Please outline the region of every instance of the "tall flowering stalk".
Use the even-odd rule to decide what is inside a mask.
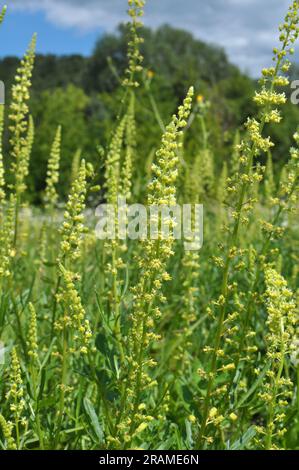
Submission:
[[[123,340],[121,328],[121,287],[123,283],[120,277],[120,271],[124,269],[123,255],[126,251],[126,246],[120,233],[117,213],[119,195],[129,200],[131,195],[133,168],[133,158],[135,143],[135,89],[140,86],[137,77],[141,72],[143,58],[140,52],[140,44],[144,41],[139,35],[139,29],[143,26],[139,19],[143,14],[144,0],[128,0],[129,9],[127,13],[130,17],[128,50],[127,54],[128,64],[122,84],[124,91],[124,96],[121,102],[121,108],[118,114],[117,125],[110,144],[105,165],[105,185],[107,202],[113,210],[113,214],[109,214],[114,223],[114,238],[105,242],[105,258],[107,255],[106,272],[111,282],[109,289],[108,303],[113,325],[112,324],[113,333],[117,340],[116,342],[121,362],[125,359],[124,355]],[[124,111],[124,107],[128,102],[128,109]]]
[[[84,223],[84,211],[86,202],[87,186],[86,177],[87,179],[85,160],[82,160],[79,172],[77,179],[73,183],[64,214],[64,221],[61,230],[61,234],[62,240],[61,240],[59,260],[64,264],[69,261],[73,262],[80,257],[82,241],[82,237],[85,231]]]
[[[2,137],[3,133],[4,117],[4,105],[1,104],[0,107],[0,222],[1,220],[2,214],[3,204],[5,200],[5,186],[4,169],[3,158]]]
[[[111,279],[110,303],[114,325],[114,333],[118,341],[119,350],[122,360],[124,359],[122,342],[123,342],[121,331],[120,296],[120,288],[119,271],[125,266],[121,257],[121,245],[119,237],[119,232],[118,219],[116,215],[118,206],[118,198],[121,194],[121,182],[120,178],[121,172],[121,159],[124,140],[124,135],[126,127],[127,117],[125,116],[120,122],[112,139],[106,161],[105,182],[105,187],[107,191],[107,201],[114,213],[108,215],[114,219],[115,233],[113,239],[105,241],[106,254],[109,256],[110,261],[107,265],[106,270]]]
[[[199,283],[200,269],[200,260],[199,249],[193,250],[185,249],[182,257],[180,278],[182,289],[180,299],[182,305],[179,309],[179,331],[176,333],[178,338],[176,352],[175,356],[172,358],[176,360],[175,370],[179,372],[184,371],[185,367],[190,364],[190,354],[192,327],[198,318]],[[189,169],[188,173],[185,176],[185,180],[184,202],[192,205],[192,210],[195,205],[200,204],[203,193],[201,155],[197,154]],[[195,240],[190,239],[184,241],[201,243],[197,234]],[[195,226],[195,221],[192,219],[192,231],[200,229]]]
[[[28,176],[29,172],[29,168],[30,158],[33,146],[35,135],[35,128],[34,121],[32,115],[29,115],[28,121],[28,125],[26,139],[24,149],[24,157],[20,166],[21,173],[23,173],[24,177],[22,191],[23,192],[26,190],[27,186],[25,182],[25,178]]]
[[[55,323],[55,330],[60,341],[59,349],[56,354],[61,363],[60,371],[61,373],[59,387],[59,401],[57,417],[55,447],[57,443],[63,420],[66,393],[72,391],[72,387],[68,377],[69,362],[71,357],[77,353],[87,355],[90,344],[90,340],[92,335],[89,322],[86,318],[85,310],[82,305],[82,302],[75,283],[79,278],[78,274],[64,268],[61,264],[60,268],[62,279],[62,286],[57,295],[57,301],[61,308],[61,314]]]
[[[46,183],[45,198],[46,208],[52,213],[54,209],[58,199],[57,189],[56,187],[58,183],[59,179],[60,156],[61,148],[61,126],[58,126],[54,140],[52,146],[48,163]]]
[[[79,148],[75,153],[72,160],[71,177],[70,179],[71,183],[72,184],[76,179],[77,178],[80,166],[81,158],[82,154],[82,150]]]
[[[20,424],[26,425],[26,420],[23,415],[26,404],[25,405],[24,392],[24,386],[21,374],[21,369],[19,360],[17,352],[14,347],[11,354],[11,366],[9,379],[9,383],[10,387],[6,395],[14,424],[14,429],[16,436],[16,443],[18,450],[20,447],[20,442],[21,437],[20,430]]]
[[[16,197],[15,218],[15,227],[14,244],[16,244],[18,232],[18,226],[19,210],[21,202],[21,197],[26,188],[25,179],[28,173],[28,163],[33,137],[33,123],[32,119],[28,120],[28,116],[29,110],[28,103],[30,96],[29,92],[31,85],[31,80],[34,63],[36,40],[36,35],[34,35],[31,42],[28,50],[17,71],[15,79],[15,83],[12,88],[12,99],[9,116],[11,137],[10,136],[11,154],[14,160],[12,163],[11,168],[14,178],[13,189]]]
[[[30,302],[28,306],[30,315],[28,333],[27,347],[28,349],[29,364],[28,368],[30,373],[32,386],[32,395],[34,402],[34,425],[36,426],[37,434],[39,438],[39,444],[41,449],[44,450],[44,441],[42,429],[41,425],[39,405],[39,394],[41,377],[40,376],[40,371],[39,350],[37,324],[37,316],[35,308],[33,304]]]
[[[127,100],[131,101],[136,89],[140,86],[140,76],[143,69],[142,65],[143,61],[143,57],[140,51],[140,47],[143,42],[143,38],[140,36],[139,31],[143,25],[140,19],[143,15],[143,9],[145,5],[145,0],[128,0],[128,4],[129,8],[127,12],[130,18],[130,21],[128,25],[129,31],[129,35],[127,57],[128,64],[122,81],[122,85],[124,89],[124,95],[121,101],[120,109],[118,115],[118,121],[123,118],[125,113],[124,109],[127,104]]]
[[[206,121],[207,114],[210,104],[208,101],[204,101],[202,96],[200,94],[197,98],[198,108],[198,112],[197,117],[199,122],[200,128],[201,146],[199,154],[198,154],[194,163],[194,166],[197,171],[197,175],[199,176],[199,181],[198,183],[201,187],[202,192],[201,197],[202,198],[206,197],[208,193],[210,195],[213,191],[215,183],[215,173],[214,169],[215,165],[214,160],[214,156],[212,152],[209,140],[209,134]]]
[[[140,73],[142,70],[142,66],[143,58],[140,52],[140,46],[143,42],[143,38],[139,34],[139,30],[142,26],[140,19],[143,15],[143,9],[145,5],[145,0],[128,0],[129,9],[128,13],[131,18],[131,21],[129,25],[130,31],[130,37],[128,45],[128,67],[126,70],[126,77],[123,82],[123,85],[127,87],[138,87],[139,83],[136,78],[136,73]]]
[[[129,351],[126,359],[128,366],[128,374],[125,380],[122,399],[122,407],[118,417],[119,423],[118,427],[120,434],[117,439],[122,439],[128,444],[146,428],[153,417],[147,415],[147,405],[141,403],[143,394],[157,383],[150,376],[148,370],[154,366],[156,362],[149,356],[149,350],[151,343],[159,338],[154,330],[155,321],[160,317],[161,313],[156,303],[157,301],[164,302],[164,297],[161,290],[164,282],[171,278],[166,270],[168,261],[173,253],[174,238],[172,234],[165,238],[159,228],[158,240],[145,240],[142,254],[137,261],[140,271],[139,281],[136,286],[132,288],[134,299],[133,309],[131,315],[131,325],[128,338]],[[193,91],[191,87],[183,104],[179,107],[178,116],[174,116],[162,138],[162,147],[157,153],[157,163],[153,164],[153,179],[148,188],[148,207],[165,205],[171,207],[176,206],[176,187],[178,159],[177,151],[179,138],[187,122],[191,110]],[[169,227],[172,228],[172,221],[169,219]]]
[[[2,293],[3,281],[11,275],[11,261],[15,253],[13,246],[14,219],[15,209],[15,199],[12,195],[8,204],[5,210],[2,215],[3,217],[3,222],[1,219],[0,234],[0,293]]]
[[[107,202],[115,207],[117,206],[118,199],[120,187],[120,181],[121,161],[122,149],[124,141],[124,136],[126,125],[126,115],[120,122],[114,135],[111,142],[106,161],[105,180],[105,187],[107,190]]]
[[[216,192],[216,196],[219,207],[217,215],[217,220],[216,227],[217,237],[222,238],[222,232],[225,231],[225,224],[227,224],[228,219],[227,215],[226,206],[227,191],[228,175],[228,169],[227,164],[225,161],[223,164],[222,170],[217,182]]]
[[[14,199],[12,198],[8,205],[5,204],[6,193],[5,190],[5,174],[3,160],[2,138],[4,121],[4,105],[0,105],[0,294],[1,296],[3,280],[11,275],[10,268],[10,263],[13,252],[12,251],[12,230],[13,224],[11,208],[11,204]]]
[[[58,335],[59,339],[58,349],[55,355],[57,356],[61,364],[60,368],[61,376],[59,388],[59,407],[57,417],[55,440],[55,447],[57,444],[64,414],[65,395],[67,391],[72,389],[68,384],[67,372],[70,356],[78,352],[84,355],[88,353],[87,347],[90,341],[91,333],[89,322],[86,318],[85,312],[75,282],[80,279],[79,274],[74,271],[74,263],[80,257],[83,240],[83,234],[85,233],[84,220],[84,213],[87,188],[87,174],[85,162],[86,161],[82,160],[78,175],[72,186],[64,215],[64,220],[61,231],[61,238],[60,253],[58,258],[59,272],[58,281],[55,298],[55,314],[52,319],[54,329]],[[61,309],[61,313],[56,320],[56,308],[58,304]]]
[[[58,197],[57,187],[59,180],[59,173],[61,153],[61,126],[58,126],[52,145],[48,162],[47,166],[46,187],[44,195],[44,201],[45,207],[49,217],[49,221],[46,225],[47,227],[48,239],[48,243],[50,247],[49,254],[48,254],[50,263],[54,262],[55,255],[53,251],[55,235],[55,230],[52,229],[56,227],[55,220],[55,210],[57,205]]]
[[[53,335],[56,320],[57,302],[56,295],[60,287],[62,278],[61,274],[60,265],[66,267],[71,263],[75,262],[81,255],[82,238],[85,228],[83,223],[84,219],[84,213],[87,188],[86,177],[86,168],[85,161],[82,160],[78,176],[77,177],[72,186],[66,207],[63,224],[61,230],[61,238],[60,249],[57,262],[58,264],[58,271],[59,273],[55,291],[55,295],[52,313],[52,333]]]
[[[5,199],[6,195],[5,190],[5,176],[3,160],[2,136],[3,132],[4,116],[4,105],[0,105],[0,295],[2,292],[2,282],[3,278],[7,277],[10,273],[8,268],[10,260],[11,240],[10,225],[6,219],[5,215]]]
[[[61,230],[61,239],[59,255],[57,260],[59,271],[52,314],[52,332],[53,334],[56,320],[57,300],[56,295],[60,287],[62,278],[60,266],[66,267],[70,264],[74,263],[81,255],[82,238],[85,228],[83,223],[84,219],[84,213],[87,188],[86,177],[86,167],[84,159],[81,163],[80,170],[77,178],[72,185],[65,212],[63,224]]]
[[[32,303],[29,303],[30,319],[28,335],[28,344],[27,342],[28,350],[28,356],[32,359],[32,363],[36,362],[38,358],[38,350],[37,329],[37,318],[35,309]]]
[[[246,337],[248,333],[249,325],[256,299],[256,292],[261,280],[261,275],[264,269],[271,246],[271,242],[276,239],[281,239],[285,230],[283,226],[283,215],[291,214],[297,210],[299,194],[299,135],[296,131],[294,138],[297,146],[290,149],[290,157],[289,161],[285,166],[285,179],[281,181],[277,192],[268,199],[267,203],[273,213],[272,220],[260,220],[263,237],[263,242],[260,250],[257,254],[252,278],[253,280],[250,286],[248,298],[245,307],[245,313],[242,330],[237,349],[237,353],[234,358],[235,368],[237,372],[242,354],[246,348]]]
[[[132,195],[131,191],[132,191],[133,162],[136,141],[136,134],[135,111],[135,96],[132,92],[128,112],[126,118],[124,137],[125,142],[125,154],[121,172],[121,182],[120,191],[121,195],[125,197],[128,203],[130,200]]]
[[[119,226],[118,213],[119,197],[125,198],[127,203],[131,198],[131,194],[133,170],[133,160],[136,137],[135,118],[134,106],[135,102],[135,97],[132,91],[128,112],[120,122],[112,139],[106,162],[105,181],[106,195],[107,201],[114,213],[108,215],[113,218],[114,232],[114,238],[105,242],[105,255],[109,257],[109,261],[106,265],[106,271],[111,281],[109,300],[108,298],[113,328],[113,332],[117,340],[117,345],[121,362],[125,360],[124,356],[123,337],[121,327],[122,314],[121,309],[121,291],[123,283],[120,273],[124,270],[125,266],[123,258],[127,250],[126,242],[123,239],[123,235]],[[127,218],[127,214],[123,213],[123,217]]]
[[[223,349],[222,344],[225,326],[225,322],[228,312],[228,304],[232,290],[231,279],[231,267],[234,259],[240,255],[238,244],[240,226],[248,222],[247,214],[253,208],[253,201],[246,199],[250,186],[261,179],[261,174],[252,171],[254,159],[262,153],[270,150],[274,146],[269,137],[264,137],[263,133],[266,123],[277,123],[281,121],[281,115],[277,108],[286,102],[286,95],[276,91],[277,87],[286,86],[289,80],[279,74],[289,71],[290,63],[287,58],[287,54],[293,54],[293,44],[298,37],[299,32],[298,25],[298,2],[294,1],[291,6],[280,29],[280,48],[275,48],[273,60],[276,65],[268,69],[264,69],[260,92],[256,93],[254,100],[260,109],[259,119],[251,118],[246,122],[247,135],[240,145],[240,170],[235,179],[230,181],[228,190],[234,197],[232,217],[233,221],[232,226],[228,228],[228,238],[226,252],[220,264],[223,270],[220,295],[213,305],[216,311],[217,327],[214,343],[205,350],[210,354],[209,367],[204,376],[207,381],[207,389],[202,408],[202,420],[196,444],[198,448],[204,447],[206,442],[212,442],[212,438],[206,435],[208,423],[214,421],[208,419],[211,413],[214,389],[216,381],[217,371],[229,366],[230,364],[223,364]],[[232,370],[236,369],[234,364]]]
[[[179,312],[180,319],[179,328],[180,328],[177,334],[178,342],[174,359],[176,359],[176,372],[182,373],[185,369],[186,366],[190,365],[190,349],[192,345],[191,337],[192,335],[192,327],[198,318],[199,281],[200,273],[200,256],[198,250],[186,250],[183,255],[182,262],[181,282],[182,286],[182,305]]]

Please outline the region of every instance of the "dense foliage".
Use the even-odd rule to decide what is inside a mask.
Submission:
[[[30,102],[35,55],[35,35],[23,60],[18,65],[5,118],[4,106],[0,108],[0,134],[6,131],[7,147],[0,146],[0,448],[5,449],[299,449],[299,362],[298,358],[299,242],[298,230],[299,166],[299,135],[296,131],[297,108],[287,102],[288,75],[294,45],[299,35],[299,2],[293,1],[279,30],[280,46],[273,51],[273,67],[264,69],[255,93],[252,82],[227,62],[223,52],[194,40],[190,35],[164,27],[154,33],[140,28],[144,0],[129,0],[128,38],[110,36],[98,43],[93,60],[75,59],[84,66],[74,82],[34,91]],[[191,250],[185,242],[199,242],[199,235],[179,241],[171,233],[166,237],[160,232],[161,218],[157,215],[157,237],[132,240],[122,236],[117,213],[119,196],[152,207],[204,203],[204,243],[202,249]],[[95,227],[103,215],[92,206],[104,201],[109,203],[116,237],[106,240],[96,239]],[[181,53],[184,66],[178,66],[175,55]],[[111,57],[110,68],[102,58],[105,53]],[[125,211],[126,222],[135,216]],[[111,66],[117,79],[110,80]],[[149,62],[144,67],[143,52]],[[168,229],[176,224],[168,219]]]
[[[62,181],[59,188],[60,195],[65,198],[67,194],[68,168],[75,152],[81,149],[86,159],[95,165],[98,156],[95,150],[97,146],[107,147],[110,136],[110,130],[118,111],[118,99],[121,93],[120,80],[126,65],[126,56],[128,31],[126,26],[120,26],[118,34],[103,36],[98,42],[91,57],[69,56],[37,55],[32,80],[32,88],[30,108],[34,119],[37,132],[31,160],[31,180],[28,188],[32,201],[40,204],[43,191],[45,187],[45,165],[39,163],[47,161],[56,126],[62,125],[63,136],[62,143]],[[229,159],[237,128],[243,131],[242,126],[248,116],[254,114],[256,109],[251,99],[255,85],[254,81],[240,72],[236,66],[230,64],[223,50],[194,39],[191,34],[168,26],[163,26],[154,31],[147,28],[143,30],[144,42],[141,46],[144,62],[143,81],[146,85],[138,95],[137,108],[137,120],[141,123],[137,145],[143,153],[149,154],[160,137],[161,129],[153,113],[153,96],[164,124],[182,100],[190,83],[194,85],[197,94],[202,95],[210,103],[207,118],[214,148],[216,167],[220,172],[222,159]],[[288,103],[284,112],[284,122],[280,128],[270,130],[276,145],[273,159],[280,166],[286,161],[291,141],[290,137],[296,129],[299,115],[299,108]],[[0,76],[6,85],[9,100],[9,91],[13,82],[19,59],[11,57],[0,60]],[[8,152],[8,136],[5,136],[5,148]],[[195,147],[195,139],[191,145]]]

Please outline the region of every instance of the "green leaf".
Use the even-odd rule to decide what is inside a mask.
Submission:
[[[241,438],[234,442],[230,448],[229,446],[229,450],[244,450],[245,448],[250,442],[256,434],[256,431],[254,426],[251,426],[241,437]]]
[[[94,408],[90,400],[86,397],[85,397],[83,401],[85,410],[88,416],[93,429],[96,435],[100,442],[102,442],[104,437],[103,431]]]

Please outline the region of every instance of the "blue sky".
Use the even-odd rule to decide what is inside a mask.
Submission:
[[[37,51],[43,53],[67,54],[80,53],[87,56],[92,50],[93,46],[101,31],[100,29],[83,32],[74,27],[66,27],[57,26],[53,23],[47,20],[44,13],[39,11],[33,12],[18,11],[16,12],[8,12],[0,31],[1,56],[12,55],[22,56],[34,31],[38,34]]]
[[[276,42],[278,25],[287,10],[290,0],[147,0],[145,24],[154,27],[166,23],[189,30],[197,37],[206,41],[218,44],[224,47],[232,61],[255,76],[258,75],[260,69],[270,63],[271,51]],[[38,52],[63,54],[76,53],[87,55],[91,53],[97,37],[107,31],[113,31],[118,23],[126,19],[127,0],[8,0],[8,14],[0,33],[1,55],[22,55],[33,32],[38,32]]]

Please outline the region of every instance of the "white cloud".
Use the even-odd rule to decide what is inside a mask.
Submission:
[[[73,0],[15,0],[11,7],[16,10],[20,10],[43,11],[50,22],[62,27],[73,27],[83,31],[93,30],[100,27],[109,30],[113,29],[118,23],[126,18],[126,2],[123,0],[113,0],[109,1],[103,0],[98,1],[92,0],[85,0],[85,2]]]
[[[156,27],[165,23],[189,30],[197,37],[209,42],[215,43],[225,47],[231,60],[242,67],[250,70],[252,74],[257,74],[260,68],[268,63],[271,56],[271,50],[276,41],[277,35],[277,27],[288,8],[289,0],[147,0],[146,13],[144,21],[146,25]],[[49,21],[61,27],[73,27],[84,32],[98,28],[110,31],[121,21],[126,19],[127,0],[13,0],[12,8],[22,10],[43,11]]]

